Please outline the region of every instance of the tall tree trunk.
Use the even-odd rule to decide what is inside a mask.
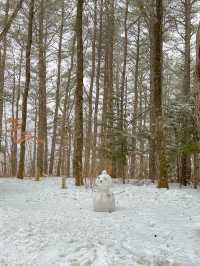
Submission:
[[[102,118],[101,141],[101,167],[108,170],[109,173],[113,176],[115,175],[114,171],[113,158],[113,58],[114,36],[114,0],[110,1],[106,0],[105,3],[106,12],[105,10],[106,20],[106,36],[105,53],[104,80],[104,84],[103,107]]]
[[[46,134],[46,68],[45,64],[44,45],[44,32],[43,28],[44,20],[44,0],[40,0],[39,21],[39,41],[38,45],[39,59],[38,65],[39,69],[39,74],[38,72],[39,78],[39,94],[38,92],[39,100],[39,106],[38,113],[39,117],[38,126],[38,138],[37,143],[38,141],[37,152],[37,167],[36,180],[38,180],[43,176],[44,172],[44,164],[45,146],[46,140],[45,142]]]
[[[200,23],[199,23],[197,32],[196,37],[196,56],[195,75],[195,88],[194,92],[195,102],[195,112],[196,132],[196,137],[198,140],[199,142],[200,136]],[[195,154],[194,162],[194,166],[195,170],[194,175],[195,180],[194,181],[194,187],[196,188],[198,184],[200,181],[200,165],[199,167],[200,161],[200,156],[199,154]]]
[[[90,172],[90,166],[91,148],[92,128],[92,115],[93,107],[92,103],[93,95],[93,89],[95,74],[96,53],[96,41],[97,21],[97,0],[94,0],[94,23],[93,27],[94,27],[93,33],[92,48],[92,67],[90,84],[89,95],[89,103],[88,121],[86,135],[85,155],[84,175],[85,177],[86,178],[87,178]]]
[[[156,155],[155,130],[155,117],[154,98],[154,50],[154,22],[155,18],[154,17],[153,8],[151,8],[150,11],[149,33],[150,39],[150,129],[149,148],[149,179],[151,179],[153,183],[154,182],[157,176],[156,169],[156,160],[155,153]]]
[[[16,127],[15,110],[15,103],[16,85],[16,65],[14,61],[13,81],[12,96],[12,120],[11,137],[11,175],[14,176],[16,175],[16,167],[17,169],[16,160],[16,143],[15,139],[16,133]]]
[[[141,117],[139,123],[139,132],[140,136],[139,143],[139,154],[140,152],[139,161],[139,178],[143,179],[144,175],[143,176],[144,170],[143,172],[144,166],[144,140],[142,136],[143,128],[143,117]],[[139,105],[139,113],[142,114],[143,110],[143,99],[142,88],[142,84],[140,84],[140,90],[139,94],[140,98]]]
[[[26,131],[27,109],[27,102],[30,85],[31,73],[30,66],[31,68],[31,55],[32,37],[33,27],[34,7],[34,0],[31,0],[29,10],[29,12],[28,33],[26,51],[26,77],[25,86],[23,94],[22,107],[22,117],[21,136],[20,153],[20,155],[18,171],[17,177],[21,179],[23,179],[24,175],[24,171],[25,151],[25,141],[23,141]]]
[[[187,103],[190,95],[190,74],[191,54],[190,56],[191,50],[191,43],[190,45],[191,37],[191,9],[192,3],[191,5],[191,0],[185,0],[184,5],[185,21],[184,48],[184,71],[183,88],[184,102]],[[191,176],[191,160],[190,155],[183,153],[181,157],[181,183],[186,186]],[[183,144],[184,146],[187,142],[188,138],[188,119],[190,119],[186,116],[184,116],[183,123]]]
[[[125,99],[125,88],[126,74],[127,58],[128,38],[128,29],[127,24],[128,14],[129,0],[126,0],[125,14],[124,19],[124,54],[123,63],[122,78],[120,104],[120,121],[121,141],[120,162],[119,161],[120,169],[119,167],[120,176],[123,180],[123,184],[125,184],[125,175],[126,157],[126,149],[127,151],[126,142],[126,137],[124,136],[125,120],[125,113],[124,109]]]
[[[148,109],[149,108],[148,97],[148,91],[146,86],[144,84],[144,91],[143,89],[144,95],[144,110],[143,125],[143,129],[146,130],[147,126]],[[144,158],[143,171],[144,178],[148,178],[148,162],[149,162],[146,152],[146,143],[147,142],[143,141],[142,146],[142,150],[144,151],[142,155],[143,155]]]
[[[66,172],[66,176],[70,176],[71,170],[71,151],[72,141],[72,137],[71,128],[69,128],[68,131],[68,141],[67,156],[67,161],[66,159],[67,163]]]
[[[75,178],[75,183],[78,187],[79,186],[83,185],[82,161],[83,145],[83,46],[82,29],[83,25],[82,21],[83,15],[83,0],[78,0],[77,3],[77,9],[76,26],[77,48],[77,76],[76,74],[77,81],[75,95],[75,115],[74,146],[73,169],[73,174]]]
[[[17,175],[17,165],[18,151],[17,140],[19,121],[19,104],[21,92],[21,76],[22,68],[23,56],[23,52],[24,48],[22,46],[21,50],[19,66],[19,71],[17,85],[16,103],[15,112],[15,122],[13,138],[13,163],[15,166],[13,170],[13,171],[12,175],[15,176]]]
[[[70,66],[68,72],[67,84],[66,87],[64,101],[64,105],[62,117],[61,132],[60,144],[59,149],[58,156],[57,173],[57,174],[55,175],[60,176],[61,164],[63,153],[64,143],[64,139],[66,131],[67,117],[68,103],[69,92],[71,83],[72,72],[74,63],[74,55],[76,36],[74,36],[73,39],[72,47],[71,58]]]
[[[133,110],[133,114],[132,119],[133,117],[132,124],[132,150],[133,150],[131,154],[130,173],[130,177],[133,178],[137,177],[136,176],[136,134],[137,122],[138,104],[138,85],[139,69],[140,51],[140,17],[138,20],[137,34],[136,49],[137,49],[136,54],[135,70],[134,77],[134,93]]]
[[[163,33],[163,0],[156,0],[156,5],[155,9],[156,13],[153,22],[153,52],[153,84],[154,90],[153,99],[155,111],[155,124],[156,132],[155,130],[156,148],[157,159],[158,171],[158,188],[168,188],[167,171],[166,158],[165,154],[163,124],[162,101],[162,69],[163,59],[162,61],[163,53],[162,49],[163,39],[162,37]]]
[[[5,135],[4,140],[5,142],[4,147],[5,145],[4,152],[4,159],[3,172],[3,176],[7,176],[8,172],[8,165],[7,163],[9,155],[8,152],[8,139],[7,134],[8,136],[7,121],[7,115],[5,111],[4,113],[5,129]],[[5,109],[5,101],[4,103],[4,111]]]
[[[45,29],[44,34],[44,49],[43,47],[44,53],[44,74],[45,78],[44,95],[44,117],[43,115],[44,123],[44,156],[43,169],[43,173],[46,175],[48,171],[48,140],[47,123],[47,101],[46,84],[46,80],[47,66],[46,53],[47,49],[48,31],[48,20],[45,11],[47,5],[47,1],[45,0],[44,3],[44,25]]]
[[[35,99],[35,114],[34,129],[34,134],[35,138],[34,136],[33,151],[33,157],[31,171],[31,175],[34,177],[36,174],[35,169],[36,171],[36,161],[37,145],[36,137],[37,135],[37,125],[38,111],[37,96]]]
[[[195,119],[198,135],[199,140],[200,138],[200,23],[199,23],[196,36],[196,57],[195,74],[195,88],[194,92],[195,102]]]
[[[63,35],[64,17],[64,2],[63,0],[62,11],[61,21],[60,30],[59,42],[58,55],[58,61],[57,78],[56,97],[56,103],[54,116],[53,127],[53,132],[51,150],[50,160],[49,169],[49,175],[52,175],[53,171],[54,163],[54,158],[56,142],[57,123],[58,115],[58,110],[60,98],[60,90],[61,76],[61,72],[62,54],[62,43]]]
[[[3,114],[4,98],[4,84],[5,66],[6,60],[7,46],[7,42],[6,35],[4,35],[3,39],[2,37],[3,45],[3,49],[0,48],[0,151],[1,151],[2,133]],[[10,3],[9,5],[9,0],[7,0],[6,5],[4,23],[5,28],[8,22],[8,17],[9,9]]]
[[[96,80],[96,95],[95,99],[94,116],[94,120],[93,139],[92,158],[91,168],[92,170],[92,177],[93,179],[96,174],[96,157],[97,141],[98,123],[98,118],[99,102],[100,84],[101,63],[102,55],[102,35],[103,17],[103,0],[101,0],[100,5],[100,16],[99,21],[100,19],[99,26],[99,34],[97,52],[97,61]]]

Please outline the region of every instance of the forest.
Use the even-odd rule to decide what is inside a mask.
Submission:
[[[0,266],[186,266],[200,266],[200,97],[200,1],[194,0],[0,0]]]
[[[16,176],[21,179],[30,176],[38,180],[43,176],[75,176],[77,186],[81,185],[89,179],[90,183],[101,170],[106,169],[112,177],[122,178],[124,184],[128,178],[158,180],[158,187],[168,187],[168,182],[178,182],[182,185],[192,184],[196,188],[199,182],[199,134],[200,130],[199,119],[199,51],[200,39],[198,31],[199,3],[195,0],[181,0],[147,1],[128,0],[120,1],[108,0],[80,1],[46,0],[17,1],[7,0],[1,1],[0,66],[0,151],[1,161],[0,172],[1,176]]]

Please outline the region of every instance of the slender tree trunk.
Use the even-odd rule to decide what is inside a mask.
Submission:
[[[7,134],[8,136],[7,121],[7,116],[6,112],[4,112],[5,128],[5,135],[4,139],[5,143],[4,154],[3,152],[4,156],[4,160],[3,171],[3,176],[7,176],[8,172],[8,167],[7,162],[9,158],[7,157],[10,157],[6,155],[10,155],[8,153],[8,139]],[[5,101],[4,103],[4,110],[5,108]]]
[[[194,154],[194,174],[193,172],[194,177],[193,178],[194,187],[196,190],[199,184],[200,178],[199,180],[200,171],[199,173],[200,169],[200,161],[199,154]]]
[[[195,106],[195,119],[198,135],[199,140],[200,138],[200,23],[199,23],[196,36],[196,57],[195,74],[195,86],[194,90]]]
[[[97,21],[97,0],[94,0],[94,23],[93,27],[94,27],[93,33],[92,48],[92,67],[90,84],[89,95],[89,103],[88,121],[86,135],[85,155],[84,175],[85,177],[86,178],[87,178],[90,172],[90,165],[91,149],[92,129],[92,118],[93,104],[92,99],[93,101],[93,89],[95,74],[96,53],[96,41]]]
[[[43,169],[43,173],[46,175],[48,172],[48,140],[47,123],[47,101],[46,84],[46,80],[47,66],[46,53],[47,49],[48,27],[48,21],[45,10],[46,10],[47,2],[48,1],[44,0],[44,25],[45,29],[44,34],[44,49],[43,47],[44,53],[44,74],[45,78],[44,95],[44,114],[43,118],[44,122],[44,156]]]
[[[50,161],[49,168],[49,175],[52,175],[53,171],[54,163],[54,158],[56,142],[57,123],[58,117],[58,110],[60,98],[60,90],[61,76],[61,72],[62,54],[62,43],[63,35],[64,17],[64,0],[63,2],[62,9],[62,13],[60,29],[59,45],[58,52],[58,61],[57,78],[56,97],[56,103],[54,116],[53,127],[53,133],[51,149]]]
[[[124,105],[125,101],[125,88],[126,74],[127,58],[128,38],[128,29],[127,24],[128,14],[129,0],[126,0],[125,14],[124,21],[124,53],[123,66],[122,77],[121,92],[120,99],[121,97],[120,106],[120,130],[122,135],[121,138],[121,153],[119,165],[120,165],[120,176],[121,176],[123,180],[123,184],[125,184],[125,176],[126,156],[126,149],[127,151],[126,142],[126,137],[123,136],[124,133],[125,123]]]
[[[78,187],[79,186],[83,185],[82,161],[83,147],[83,45],[82,30],[83,24],[82,26],[83,10],[83,0],[78,0],[77,3],[77,11],[76,26],[77,48],[77,81],[75,95],[75,115],[74,146],[73,169],[73,174],[75,178],[75,183]]]
[[[26,131],[27,109],[27,102],[30,85],[31,73],[30,66],[31,68],[31,56],[32,36],[33,27],[34,7],[34,0],[31,0],[29,10],[29,12],[28,33],[26,51],[26,79],[25,86],[23,94],[22,107],[22,119],[21,134],[21,138],[22,140],[20,146],[20,155],[18,171],[17,177],[21,179],[23,179],[24,175],[24,171],[25,151],[25,141],[23,141]]]
[[[191,9],[192,3],[191,5],[191,0],[185,0],[184,5],[185,19],[185,23],[184,54],[184,71],[183,88],[184,102],[187,103],[190,95],[190,73],[191,57],[190,53],[191,49],[191,43],[190,45],[191,39]],[[181,166],[182,164],[181,171],[181,181],[182,185],[186,186],[189,181],[191,177],[191,160],[190,155],[183,153],[181,157]],[[188,137],[188,119],[190,119],[186,116],[184,116],[183,125],[183,144],[187,143]]]
[[[92,158],[91,168],[92,170],[92,177],[93,179],[96,174],[96,158],[97,140],[98,124],[98,120],[99,102],[100,84],[101,63],[102,53],[102,35],[103,17],[103,0],[101,0],[100,5],[99,31],[98,45],[97,52],[97,62],[96,81],[96,94],[94,112],[94,120],[93,139]]]
[[[36,180],[38,180],[43,176],[44,172],[44,162],[45,148],[46,126],[46,95],[46,72],[44,50],[44,32],[43,28],[44,20],[44,0],[40,0],[39,21],[39,44],[38,42],[39,50],[39,64],[38,62],[39,71],[38,76],[39,74],[39,94],[38,92],[39,100],[39,106],[38,113],[39,117],[38,126],[38,136],[37,143],[38,141],[37,152],[37,167]]]
[[[162,58],[163,54],[162,47],[163,41],[162,37],[163,33],[162,27],[163,21],[163,0],[156,0],[156,7],[155,9],[156,13],[155,17],[153,21],[154,42],[153,53],[153,84],[154,90],[153,99],[154,103],[156,124],[155,123],[156,132],[155,130],[156,148],[157,159],[158,171],[158,188],[168,188],[167,171],[165,151],[164,142],[163,122],[162,105],[162,62]]]
[[[37,157],[36,159],[37,147],[37,143],[36,139],[37,133],[37,125],[38,111],[37,98],[36,96],[35,103],[35,114],[34,129],[34,134],[35,138],[34,136],[33,151],[33,157],[31,170],[31,174],[33,177],[36,176],[36,161]]]
[[[139,150],[140,154],[139,159],[139,178],[143,179],[144,176],[143,175],[144,171],[143,173],[144,163],[144,153],[143,155],[144,149],[144,140],[142,136],[143,126],[143,117],[141,117],[139,123],[139,132],[141,136],[139,142]],[[139,113],[141,114],[143,111],[143,101],[142,88],[142,84],[140,84],[140,90],[139,95],[140,95],[139,99],[140,97],[139,106]]]
[[[59,149],[58,156],[57,172],[57,176],[60,176],[61,165],[63,150],[64,138],[66,130],[67,119],[68,101],[69,93],[71,82],[72,73],[74,62],[74,55],[76,36],[73,37],[72,49],[70,66],[68,72],[68,76],[66,88],[65,93],[64,103],[64,107],[62,117],[61,132],[61,136]]]
[[[131,179],[136,177],[136,136],[137,121],[138,105],[138,85],[139,69],[140,51],[140,19],[138,19],[137,37],[137,41],[136,43],[137,47],[136,58],[135,66],[134,83],[134,97],[133,106],[133,110],[132,133],[132,148],[133,150],[131,154],[130,174]]]
[[[154,182],[157,176],[156,169],[156,160],[155,153],[156,155],[155,130],[155,116],[154,97],[154,22],[155,18],[154,17],[153,11],[151,8],[151,13],[149,26],[150,46],[150,129],[149,148],[149,179],[151,179],[153,183]]]
[[[12,175],[15,176],[17,175],[17,162],[18,154],[17,139],[19,123],[19,104],[21,92],[21,74],[22,70],[23,54],[23,48],[22,46],[21,50],[19,66],[19,70],[17,86],[16,104],[15,111],[15,122],[13,138],[13,163],[15,166],[13,170],[13,171]]]
[[[196,56],[195,75],[195,88],[194,92],[195,102],[195,112],[196,132],[196,138],[199,142],[200,136],[200,23],[199,23],[197,32],[196,37]],[[195,154],[194,163],[194,170],[195,168],[194,175],[194,186],[196,189],[198,185],[200,180],[200,156],[199,154]]]
[[[181,155],[177,154],[176,162],[177,178],[178,182],[181,183],[181,172],[180,174],[181,170],[180,160],[180,156]]]
[[[105,10],[106,20],[106,38],[105,51],[104,80],[104,84],[103,107],[102,118],[101,141],[101,167],[108,170],[109,173],[114,177],[115,173],[113,172],[114,168],[113,153],[114,152],[113,147],[113,58],[114,36],[114,0],[110,1],[106,0],[105,3],[106,12]]]
[[[1,151],[2,133],[3,113],[4,99],[4,84],[5,66],[6,60],[7,46],[7,42],[6,35],[4,35],[2,39],[3,43],[3,49],[0,48],[0,151]],[[5,28],[8,22],[9,4],[9,0],[7,0],[6,5],[4,23]]]
[[[16,167],[17,169],[16,160],[16,143],[15,139],[16,131],[16,127],[15,110],[15,103],[16,85],[16,66],[14,62],[14,64],[13,84],[12,95],[12,120],[11,137],[11,175],[14,176],[16,175]]]
[[[143,128],[142,130],[147,128],[147,120],[149,104],[148,103],[148,94],[147,90],[148,91],[146,86],[144,84],[144,91],[143,89],[144,97],[144,109],[143,124]],[[144,159],[142,160],[144,160],[143,167],[143,174],[144,178],[148,178],[148,161],[149,163],[147,156],[146,151],[145,153],[146,147],[146,143],[145,138],[144,140],[141,144],[141,150],[143,151],[143,155],[142,153]]]

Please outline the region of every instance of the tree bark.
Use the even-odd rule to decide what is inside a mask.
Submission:
[[[199,180],[200,174],[200,161],[199,154],[194,154],[194,166],[193,181],[194,187],[196,190],[199,184],[200,178]]]
[[[78,0],[77,3],[77,8],[76,27],[77,49],[77,71],[76,75],[77,81],[75,95],[75,122],[74,141],[74,145],[73,168],[73,173],[75,178],[75,182],[76,186],[80,186],[83,185],[82,161],[83,147],[83,46],[82,29],[83,25],[82,21],[83,17],[83,0]]]
[[[17,178],[23,179],[24,175],[24,171],[25,151],[25,141],[23,141],[26,131],[27,109],[27,103],[29,90],[30,86],[31,72],[30,68],[31,66],[31,53],[32,39],[33,27],[34,7],[34,0],[31,0],[29,10],[29,12],[28,33],[26,51],[26,79],[25,86],[23,94],[22,107],[22,117],[21,136],[20,153],[20,157],[19,162]]]
[[[92,115],[93,107],[92,103],[93,95],[93,88],[95,75],[96,51],[96,41],[97,21],[97,0],[94,0],[94,23],[93,27],[94,27],[93,33],[92,48],[92,67],[90,84],[89,95],[89,99],[88,106],[89,104],[88,120],[86,134],[85,154],[85,158],[84,173],[85,178],[87,178],[90,172],[91,147],[92,131]]]
[[[197,127],[198,134],[198,138],[200,138],[200,23],[199,23],[196,35],[196,57],[195,74],[195,88],[194,92],[195,104],[195,119]]]
[[[21,80],[23,57],[23,52],[24,48],[22,46],[20,56],[19,69],[17,85],[16,101],[15,112],[15,128],[13,136],[13,163],[15,166],[13,170],[13,171],[12,175],[15,176],[17,175],[17,161],[18,153],[17,138],[19,122],[19,104],[21,92]]]
[[[154,87],[153,94],[153,99],[155,111],[155,128],[156,152],[157,156],[156,160],[158,168],[158,188],[168,188],[167,171],[165,151],[165,147],[163,127],[162,99],[162,69],[163,59],[162,61],[163,53],[162,49],[163,43],[163,4],[163,0],[156,0],[156,4],[155,9],[156,13],[153,22],[153,56],[152,60],[153,64],[153,89]]]
[[[59,149],[58,155],[57,174],[55,175],[60,176],[61,172],[61,165],[63,154],[64,139],[66,132],[66,125],[68,121],[67,116],[68,104],[69,92],[71,83],[72,73],[74,62],[74,55],[76,36],[73,37],[72,49],[70,66],[68,72],[68,76],[66,88],[65,93],[64,101],[64,105],[62,117],[61,132],[60,144]]]
[[[11,135],[11,169],[11,175],[14,176],[16,175],[16,167],[17,169],[16,160],[16,144],[15,140],[16,132],[16,126],[15,111],[15,107],[16,89],[16,65],[14,61],[13,80],[12,98],[12,112]]]
[[[63,0],[62,11],[61,21],[60,30],[59,42],[58,55],[58,62],[57,77],[56,96],[56,103],[54,115],[53,126],[53,132],[52,141],[50,158],[49,171],[49,175],[52,175],[54,166],[54,158],[56,142],[57,123],[58,115],[58,110],[60,98],[60,90],[61,76],[61,72],[62,54],[62,42],[63,36],[64,18],[64,2]]]
[[[140,17],[138,20],[137,30],[136,53],[135,69],[134,78],[134,93],[133,108],[133,112],[132,119],[133,117],[132,124],[132,150],[131,157],[130,172],[130,176],[131,178],[135,178],[136,176],[136,134],[137,122],[138,104],[138,80],[139,74],[140,48]]]
[[[124,109],[125,99],[125,90],[126,72],[127,62],[128,42],[128,31],[127,22],[128,16],[129,0],[126,0],[125,14],[124,19],[124,49],[122,77],[121,91],[120,107],[120,121],[121,141],[120,150],[121,148],[120,154],[121,152],[119,166],[120,164],[119,173],[121,178],[122,176],[123,184],[125,184],[125,167],[127,162],[126,161],[126,153],[127,149],[126,144],[126,137],[124,137],[125,121],[125,113]]]
[[[185,23],[184,28],[185,26],[184,41],[184,71],[183,86],[183,90],[184,102],[187,104],[190,94],[190,85],[191,81],[190,76],[191,54],[191,43],[190,45],[191,39],[191,9],[192,3],[191,5],[191,0],[185,0],[184,3],[184,11]],[[191,177],[191,160],[190,155],[183,153],[181,156],[181,181],[182,185],[186,186],[189,181]],[[184,115],[183,124],[183,144],[184,146],[187,142],[188,138],[188,121],[189,117],[185,116]]]
[[[104,58],[105,62],[104,67],[104,82],[103,105],[102,117],[101,138],[101,168],[106,169],[112,177],[116,174],[112,171],[115,169],[113,163],[114,163],[113,158],[113,151],[114,153],[113,146],[113,58],[114,36],[114,0],[110,1],[106,0],[105,3],[106,28],[105,53]]]
[[[38,141],[37,150],[37,167],[36,180],[38,181],[44,174],[44,164],[45,146],[46,140],[45,142],[46,134],[46,82],[46,68],[45,64],[44,47],[44,32],[43,28],[44,20],[44,0],[40,0],[39,21],[39,39],[38,48],[39,55],[38,53],[39,59],[38,65],[39,85],[39,94],[38,92],[39,100],[39,106],[38,113],[39,117],[38,124],[38,134],[37,143]]]
[[[4,107],[3,109],[4,103],[4,84],[5,66],[6,61],[7,45],[7,41],[6,36],[5,34],[2,38],[3,44],[3,48],[0,47],[0,151],[1,151],[2,133],[3,114],[3,113]],[[8,22],[9,4],[9,0],[7,0],[6,5],[4,22],[5,28]]]
[[[155,130],[155,117],[154,98],[154,60],[153,62],[154,54],[154,24],[153,22],[155,18],[154,19],[154,14],[152,9],[150,9],[150,19],[149,26],[150,46],[150,129],[149,148],[149,179],[151,179],[153,183],[154,182],[157,176],[156,165],[156,158],[155,153],[156,155]]]
[[[98,122],[98,116],[99,104],[100,84],[101,65],[102,53],[102,37],[103,17],[103,0],[101,0],[100,5],[99,31],[98,45],[97,52],[97,61],[96,80],[96,95],[95,99],[94,116],[94,120],[93,139],[92,158],[91,168],[92,170],[92,180],[96,174],[96,166],[97,168],[96,159],[97,140]]]

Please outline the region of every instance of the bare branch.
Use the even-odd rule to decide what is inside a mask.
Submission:
[[[3,30],[0,34],[0,42],[1,42],[9,30],[18,13],[21,8],[22,8],[22,3],[23,5],[24,0],[20,0],[12,14],[9,19]]]

